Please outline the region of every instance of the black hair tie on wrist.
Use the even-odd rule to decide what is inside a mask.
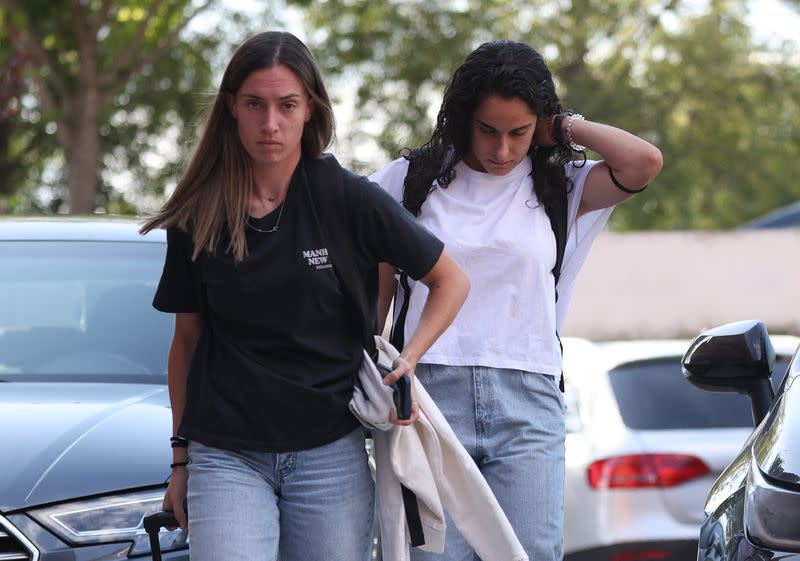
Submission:
[[[608,169],[610,177],[614,185],[620,190],[626,193],[631,194],[635,194],[640,193],[646,189],[649,184],[646,185],[638,189],[631,189],[624,186],[616,179],[610,166],[609,165]]]
[[[170,437],[170,443],[172,448],[184,448],[188,447],[188,440],[185,438],[176,436]]]
[[[173,469],[177,467],[183,467],[187,466],[189,462],[187,461],[183,461],[179,462],[174,462],[170,464],[170,468]]]

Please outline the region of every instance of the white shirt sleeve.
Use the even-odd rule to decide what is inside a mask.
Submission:
[[[586,177],[593,166],[600,161],[588,160],[580,167],[575,164],[580,162],[572,162],[566,166],[567,177],[573,181],[573,186],[568,198],[568,227],[567,242],[558,287],[558,297],[556,313],[557,330],[560,331],[565,320],[575,283],[579,272],[595,239],[604,228],[614,207],[610,207],[590,212],[578,218],[577,214],[584,189]]]
[[[369,176],[369,180],[378,184],[396,200],[402,203],[403,187],[405,177],[408,171],[409,161],[402,157],[389,163]]]

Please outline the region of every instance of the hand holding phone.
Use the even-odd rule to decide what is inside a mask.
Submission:
[[[411,394],[411,379],[406,375],[402,375],[393,385],[393,397],[398,420],[408,420],[411,416],[412,397]]]
[[[411,416],[412,397],[411,394],[411,380],[408,375],[403,375],[395,382],[391,384],[393,391],[393,398],[396,414],[398,420],[408,420]],[[378,369],[385,374],[391,373],[392,369],[381,364],[377,364]]]

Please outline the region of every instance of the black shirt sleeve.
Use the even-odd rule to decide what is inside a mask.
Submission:
[[[414,280],[418,280],[426,275],[437,262],[444,248],[444,244],[428,230],[417,222],[413,215],[376,184],[364,179],[359,190],[360,197],[356,230],[359,242],[375,261],[389,263],[403,270]]]
[[[157,310],[170,313],[187,313],[200,312],[201,308],[196,289],[197,285],[191,260],[193,245],[190,233],[171,227],[167,232],[167,251],[162,275],[154,298],[153,305]]]

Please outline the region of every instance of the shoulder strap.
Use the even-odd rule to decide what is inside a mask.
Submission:
[[[334,272],[344,292],[354,305],[362,332],[363,346],[371,356],[375,356],[374,328],[370,326],[371,310],[367,297],[367,290],[364,280],[359,273],[359,269],[353,249],[353,229],[348,195],[345,183],[350,173],[341,166],[332,154],[324,153],[318,159],[305,158],[304,172],[312,195],[323,236],[330,256]]]
[[[402,291],[404,296],[399,312],[395,313],[395,317],[393,321],[390,336],[390,341],[395,348],[399,350],[403,349],[405,341],[405,323],[410,301],[411,290],[406,271],[400,271],[398,287],[395,292],[395,305],[397,305],[399,292]],[[409,159],[409,166],[404,179],[403,193],[405,193],[406,183],[411,172],[417,167],[419,160],[413,157],[420,154],[423,148],[416,148],[411,151]],[[406,205],[405,196],[403,198],[403,206],[410,211]]]
[[[555,264],[552,273],[554,277],[556,286],[558,284],[566,246],[567,238],[568,206],[568,194],[566,189],[560,195],[553,207],[547,212],[555,238],[557,251]],[[556,301],[558,297],[556,291]]]
[[[312,162],[305,168],[309,185],[312,190],[318,217],[335,273],[343,290],[355,305],[360,321],[364,347],[373,359],[377,361],[377,351],[374,338],[374,327],[370,325],[372,316],[367,298],[367,289],[358,269],[355,256],[352,250],[352,222],[345,181],[355,175],[341,167],[333,155],[324,153],[318,160]],[[409,529],[411,546],[424,545],[425,541],[416,495],[402,484],[401,491]]]
[[[402,205],[414,215],[414,211],[409,206],[405,195],[408,179],[412,171],[418,169],[419,158],[415,157],[423,153],[423,148],[418,147],[411,150],[410,154],[407,156],[409,164],[403,183],[402,196]],[[424,204],[424,198],[422,204]]]
[[[556,247],[557,251],[556,260],[552,273],[554,277],[556,302],[558,302],[558,284],[564,257],[567,239],[568,217],[568,190],[565,188],[558,198],[555,205],[547,212],[556,241]],[[559,381],[559,388],[562,393],[565,393],[564,377],[562,371]],[[556,337],[558,341],[562,356],[563,356],[563,346],[558,332],[556,330]]]

